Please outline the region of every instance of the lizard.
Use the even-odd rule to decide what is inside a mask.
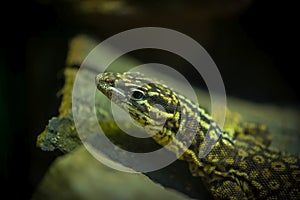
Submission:
[[[114,103],[129,113],[130,117],[146,130],[147,133],[160,145],[165,147],[176,155],[179,160],[187,161],[191,174],[196,177],[200,177],[204,184],[215,199],[300,199],[300,161],[299,157],[278,150],[270,147],[271,140],[270,133],[266,125],[257,123],[241,123],[232,130],[222,130],[203,107],[202,108],[184,96],[178,93],[164,84],[157,81],[140,73],[136,72],[114,73],[116,72],[105,72],[97,75],[95,79],[98,90]],[[186,137],[181,140],[175,135],[183,132],[188,135],[193,135],[193,137]]]

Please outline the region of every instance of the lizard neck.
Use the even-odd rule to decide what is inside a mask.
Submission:
[[[177,107],[173,117],[166,120],[164,127],[153,135],[154,140],[162,146],[166,146],[171,140],[176,147],[169,148],[177,155],[180,155],[180,152],[184,152],[188,150],[181,159],[194,163],[198,166],[203,166],[216,164],[217,165],[215,156],[219,159],[218,162],[224,157],[225,158],[227,154],[221,155],[219,156],[218,152],[221,148],[221,153],[226,152],[228,143],[225,139],[227,134],[222,131],[217,124],[206,111],[181,95],[176,95],[180,103]],[[230,144],[230,147],[235,146]]]
[[[223,133],[222,131],[217,124],[207,112],[206,110],[200,107],[199,107],[194,103],[184,97],[179,95],[178,98],[180,103],[180,121],[180,126],[181,132],[185,132],[185,134],[194,133],[195,139],[194,139],[197,144],[193,145],[198,147],[201,145],[206,142],[213,143],[217,141],[222,137]]]
[[[227,165],[233,164],[231,160],[225,161],[224,160],[229,157],[228,154],[236,154],[234,145],[231,139],[227,133],[222,131],[215,121],[212,118],[203,108],[197,106],[188,100],[184,98],[180,98],[180,102],[182,102],[181,117],[181,128],[185,129],[185,134],[194,133],[191,144],[188,148],[190,150],[194,153],[196,158],[199,159],[196,161],[203,164],[199,164],[203,166],[208,165],[219,165],[221,161],[227,162]]]

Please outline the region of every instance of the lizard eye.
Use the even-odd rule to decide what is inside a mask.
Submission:
[[[143,91],[139,90],[134,90],[131,95],[131,98],[135,100],[142,100],[143,99],[145,95]]]

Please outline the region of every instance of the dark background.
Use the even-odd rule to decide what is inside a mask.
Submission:
[[[43,152],[35,146],[36,137],[44,128],[50,118],[58,113],[59,99],[56,94],[63,83],[63,69],[68,47],[68,42],[71,37],[81,32],[90,32],[104,39],[119,31],[138,26],[130,21],[122,20],[116,26],[122,24],[119,28],[103,27],[103,35],[95,31],[89,26],[84,26],[82,22],[71,21],[63,14],[68,12],[65,7],[60,7],[53,3],[38,3],[35,1],[13,2],[1,5],[1,22],[0,75],[0,132],[1,177],[4,189],[11,196],[17,196],[23,199],[28,199],[50,164],[60,153],[56,152]],[[219,67],[225,83],[227,94],[256,102],[299,108],[299,89],[298,85],[299,76],[296,71],[298,66],[298,36],[295,29],[299,24],[295,7],[291,2],[276,2],[267,0],[265,1],[254,1],[239,14],[232,16],[226,16],[222,19],[216,20],[211,38],[205,42],[199,39]],[[197,32],[190,31],[183,26],[169,26],[197,39]],[[168,23],[162,24],[144,21],[142,26],[154,26],[164,25],[168,28]],[[140,59],[146,61],[151,60],[144,55],[140,55]],[[13,193],[7,191],[8,187],[13,189]]]

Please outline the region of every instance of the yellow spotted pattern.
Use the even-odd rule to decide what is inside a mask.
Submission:
[[[300,161],[298,157],[285,153],[269,147],[272,138],[267,126],[263,124],[240,122],[240,117],[230,113],[229,120],[222,131],[208,113],[202,108],[197,107],[194,103],[187,98],[175,92],[170,88],[163,84],[158,84],[157,81],[138,73],[127,72],[122,74],[118,73],[107,72],[100,75],[103,81],[109,80],[109,86],[114,79],[114,85],[121,81],[125,87],[130,88],[135,86],[143,90],[147,95],[153,99],[158,99],[156,103],[165,102],[165,110],[152,108],[151,99],[134,102],[140,106],[130,110],[132,118],[143,126],[148,125],[146,129],[156,142],[174,153],[178,158],[187,162],[189,166],[190,171],[193,176],[200,177],[211,193],[216,199],[300,199]],[[167,119],[165,126],[161,129],[155,126],[155,121],[146,117],[148,113],[144,113],[138,108],[143,108],[157,112],[155,116],[161,116]],[[187,147],[186,142],[179,141],[175,138],[178,130],[188,132],[195,131],[196,137],[190,139],[191,145]],[[97,85],[97,88],[109,98],[111,97],[109,87],[103,89]],[[128,107],[133,106],[133,104],[128,103]],[[172,145],[166,145],[173,141]],[[180,155],[183,150],[185,153]],[[175,108],[175,111],[169,108]]]

